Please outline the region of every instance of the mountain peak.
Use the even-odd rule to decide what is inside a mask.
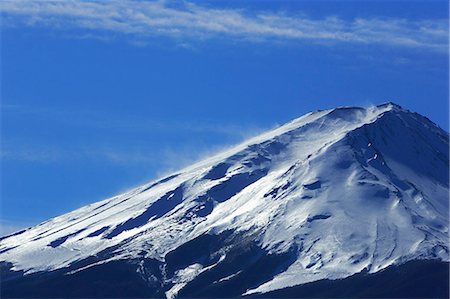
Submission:
[[[14,277],[19,270],[28,273],[62,271],[65,279],[94,267],[106,267],[121,260],[133,266],[148,286],[158,294],[164,293],[169,299],[185,292],[186,296],[201,283],[204,288],[214,288],[228,281],[238,280],[242,282],[237,295],[266,292],[316,280],[343,278],[363,271],[376,272],[391,265],[417,259],[432,259],[449,260],[448,235],[448,164],[448,135],[431,126],[427,120],[392,103],[367,108],[345,107],[309,113],[286,124],[247,141],[233,148],[162,179],[149,183],[125,193],[79,209],[0,240],[0,258]],[[268,268],[257,268],[258,263],[275,265]]]
[[[389,101],[384,103],[383,103],[376,106],[376,107],[381,108],[390,107],[388,108],[394,109],[405,110],[404,108],[397,104],[393,102]]]

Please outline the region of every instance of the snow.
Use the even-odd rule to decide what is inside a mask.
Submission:
[[[370,272],[376,272],[390,265],[420,258],[436,258],[448,261],[448,218],[448,134],[423,117],[391,103],[367,108],[340,108],[309,113],[286,124],[157,181],[153,181],[123,194],[86,206],[67,214],[49,220],[22,233],[0,240],[0,261],[12,262],[14,270],[23,270],[27,273],[60,269],[117,245],[114,254],[100,263],[116,259],[137,258],[144,250],[147,257],[163,261],[166,253],[204,233],[218,234],[226,230],[259,232],[259,245],[270,253],[282,253],[298,247],[297,260],[271,280],[247,291],[246,294],[268,291],[326,278],[331,279],[343,278],[366,269]],[[172,288],[165,293],[168,298],[174,298],[181,289],[201,273],[216,265],[206,266],[194,264],[174,274]],[[237,274],[222,278],[230,279]],[[154,213],[155,206],[160,208]]]
[[[167,299],[171,299],[176,298],[177,293],[189,282],[193,280],[198,274],[202,272],[203,265],[199,264],[193,264],[182,270],[177,271],[172,281],[175,285],[169,290],[165,293]]]

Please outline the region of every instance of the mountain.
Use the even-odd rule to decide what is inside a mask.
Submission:
[[[448,277],[449,245],[449,134],[428,119],[392,103],[367,108],[348,107],[312,112],[217,155],[163,178],[114,197],[84,207],[1,239],[0,250],[3,297],[225,297],[273,295],[277,297],[326,296],[402,296],[417,287],[417,281],[429,281],[420,288],[434,292],[417,295],[448,296],[448,286],[443,278]],[[380,293],[369,291],[371,285],[394,285],[398,272],[408,279]],[[352,293],[351,285],[359,286],[360,293]],[[333,286],[335,293],[322,293]]]

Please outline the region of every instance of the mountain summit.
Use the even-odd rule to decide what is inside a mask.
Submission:
[[[415,261],[435,260],[447,262],[449,258],[449,135],[428,119],[391,103],[367,108],[348,107],[312,112],[217,155],[163,178],[114,197],[84,207],[4,238],[0,242],[0,261],[2,265],[3,290],[7,296],[87,297],[116,296],[159,297],[214,297],[257,296],[278,290],[323,280],[340,280],[362,272],[367,276]]]

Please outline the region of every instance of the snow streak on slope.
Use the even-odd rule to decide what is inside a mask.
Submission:
[[[164,263],[168,253],[204,234],[221,235],[230,232],[234,235],[250,235],[266,253],[281,256],[288,253],[291,258],[289,264],[269,278],[249,288],[245,293],[264,292],[325,278],[343,278],[366,269],[373,273],[392,264],[405,262],[409,260],[435,258],[448,261],[448,169],[448,134],[427,119],[393,104],[385,104],[369,108],[341,108],[310,113],[227,151],[160,180],[50,220],[0,241],[0,260],[14,264],[12,270],[23,270],[29,273],[63,268],[108,249],[111,253],[96,264],[122,259],[152,258]],[[223,264],[234,243],[224,243],[218,252],[220,258],[209,264],[194,263],[176,271],[167,279],[167,296],[172,297],[202,274]],[[244,269],[223,275],[220,282],[239,277]],[[83,267],[72,271],[81,271],[94,265],[89,263]]]

